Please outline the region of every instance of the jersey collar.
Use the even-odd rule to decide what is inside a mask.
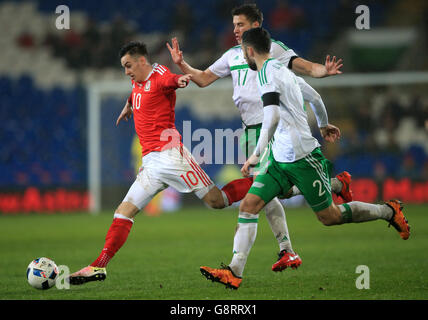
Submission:
[[[269,58],[264,62],[263,67],[265,65],[270,61],[274,59],[275,58]]]
[[[143,82],[147,81],[151,76],[154,72],[155,69],[158,65],[158,63],[154,63],[152,66],[152,71],[148,74],[146,78]]]

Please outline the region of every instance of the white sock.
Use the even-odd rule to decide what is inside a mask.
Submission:
[[[300,190],[296,187],[298,186],[293,185],[293,187],[291,189],[291,193],[290,197],[294,197],[295,196],[300,195],[302,194]]]
[[[247,259],[249,253],[256,238],[257,232],[258,221],[259,215],[256,215],[244,212],[240,212],[239,214],[237,230],[234,237],[233,254],[232,260],[229,266],[232,270],[235,275],[239,277],[242,277],[243,272]]]
[[[357,223],[361,222],[370,221],[378,219],[383,219],[389,221],[392,217],[393,212],[391,208],[384,204],[382,205],[366,203],[357,201],[354,201],[340,205],[339,206],[340,211],[341,209],[342,215],[343,223],[348,223],[353,222]]]
[[[279,244],[280,251],[285,250],[288,252],[294,253],[291,243],[284,209],[281,203],[278,198],[275,198],[267,204],[265,208],[266,217],[273,233]]]
[[[337,178],[333,178],[329,181],[331,181],[331,188],[332,192],[336,193],[336,194],[340,192],[342,190],[343,186],[342,182],[338,179]]]

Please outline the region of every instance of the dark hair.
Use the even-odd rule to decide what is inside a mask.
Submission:
[[[148,60],[148,52],[147,47],[143,42],[133,41],[126,44],[120,49],[119,54],[119,58],[121,58],[127,54],[132,55],[130,56],[137,55],[141,55],[147,58]]]
[[[244,45],[248,45],[254,48],[255,51],[260,54],[267,53],[271,52],[270,51],[271,45],[271,38],[269,32],[265,29],[260,27],[258,28],[253,28],[248,30],[243,33],[242,38],[242,42]]]
[[[256,4],[244,4],[234,8],[231,12],[232,16],[239,15],[245,15],[248,20],[252,23],[258,21],[261,27],[263,20],[263,13],[258,9]]]

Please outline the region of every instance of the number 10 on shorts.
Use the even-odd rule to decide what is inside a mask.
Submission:
[[[182,178],[189,188],[193,188],[191,187],[194,186],[198,185],[199,181],[196,175],[193,171],[189,170],[191,171],[187,171],[186,176],[186,177],[182,174],[179,176]]]

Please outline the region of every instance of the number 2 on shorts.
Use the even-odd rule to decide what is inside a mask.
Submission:
[[[316,188],[318,184],[319,191],[319,195],[320,197],[325,194],[325,190],[322,190],[322,184],[320,180],[315,180],[313,183],[313,187]]]

